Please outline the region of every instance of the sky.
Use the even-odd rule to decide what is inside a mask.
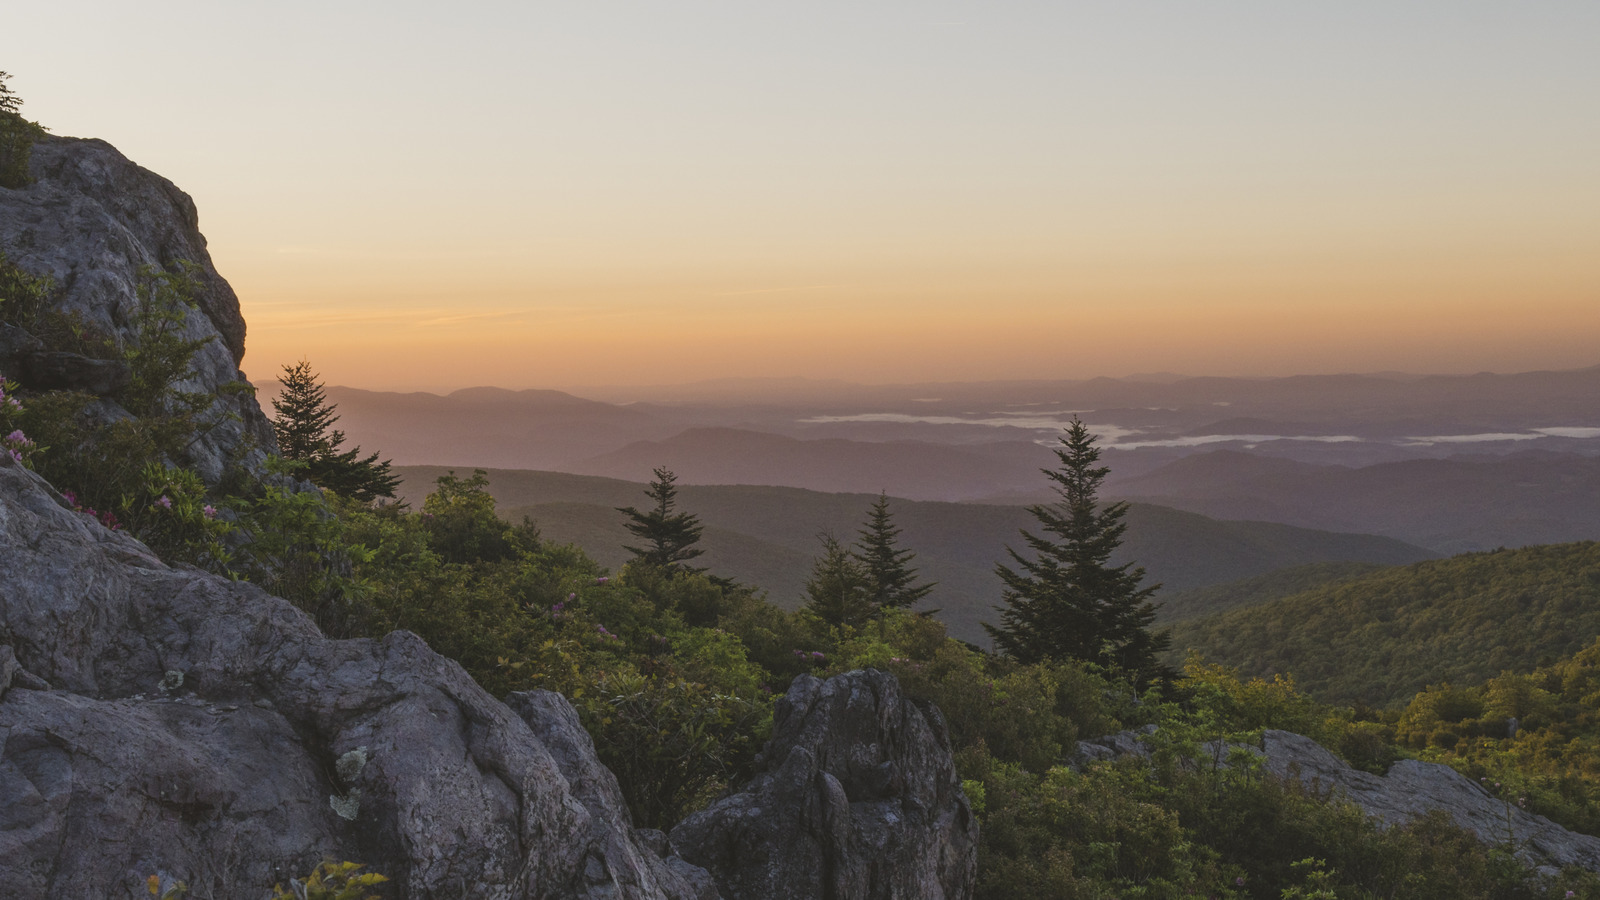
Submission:
[[[1600,3],[1583,2],[914,2],[281,2],[270,3],[56,0],[7,10],[0,60],[28,115],[60,134],[103,138],[193,195],[215,264],[238,292],[249,329],[244,370],[257,381],[304,357],[332,384],[403,390],[678,383],[720,377],[807,377],[892,382],[1084,377],[1152,372],[1247,375],[1364,371],[1456,372],[1575,368],[1600,362]]]

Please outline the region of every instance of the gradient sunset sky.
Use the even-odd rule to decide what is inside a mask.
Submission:
[[[6,10],[0,57],[27,114],[59,134],[100,137],[194,195],[216,264],[239,292],[249,326],[246,372],[259,381],[304,356],[332,383],[388,390],[669,383],[724,376],[826,376],[869,382],[1081,377],[1155,371],[1245,375],[1384,370],[1448,372],[1582,367],[1600,360],[1600,2],[841,3],[137,2],[56,0]]]

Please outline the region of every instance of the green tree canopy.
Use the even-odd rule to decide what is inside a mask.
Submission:
[[[830,534],[819,534],[824,553],[814,561],[811,575],[806,584],[807,602],[806,607],[830,625],[857,628],[872,619],[876,611],[871,600],[871,587],[867,570],[853,554]]]
[[[273,424],[281,455],[285,458],[306,464],[305,477],[318,486],[361,502],[371,502],[379,498],[393,498],[401,480],[391,472],[391,460],[380,461],[376,452],[362,458],[359,446],[349,451],[339,451],[345,439],[344,432],[331,428],[338,419],[335,405],[327,401],[325,389],[307,361],[303,360],[293,365],[284,365],[281,378],[282,394],[271,402],[277,416]]]
[[[936,584],[918,584],[918,572],[909,565],[916,555],[912,550],[900,548],[896,542],[901,529],[894,524],[885,491],[874,504],[865,523],[859,531],[853,554],[864,571],[870,603],[875,610],[890,608],[908,608],[927,595]]]
[[[494,562],[514,558],[520,550],[533,550],[539,545],[538,528],[526,517],[521,526],[511,526],[499,517],[496,511],[496,502],[488,490],[487,472],[478,468],[470,479],[458,478],[453,470],[436,478],[436,488],[423,502],[422,517],[430,548],[448,563]]]
[[[1108,562],[1125,534],[1125,502],[1099,506],[1096,493],[1110,469],[1097,465],[1101,451],[1094,445],[1097,439],[1076,416],[1055,450],[1061,467],[1044,471],[1061,500],[1053,504],[1028,507],[1041,526],[1040,535],[1023,529],[1022,536],[1034,555],[1031,559],[1007,547],[1015,568],[1000,563],[995,569],[1004,584],[999,626],[984,624],[999,650],[1023,662],[1076,659],[1119,668],[1144,680],[1161,672],[1156,656],[1168,648],[1170,636],[1148,630],[1156,613],[1151,598],[1158,586],[1141,587],[1145,571],[1129,563],[1114,567]]]
[[[638,564],[672,572],[700,573],[705,570],[685,565],[687,561],[700,556],[704,551],[694,545],[699,541],[703,528],[696,515],[675,511],[676,497],[675,474],[663,467],[654,469],[654,479],[645,492],[655,503],[647,512],[641,512],[633,507],[615,508],[626,517],[624,527],[643,542],[643,546],[625,546]]]

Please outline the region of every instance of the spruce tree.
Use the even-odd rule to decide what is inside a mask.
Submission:
[[[381,497],[393,498],[401,480],[391,472],[392,461],[379,461],[377,452],[362,458],[359,447],[341,453],[339,449],[345,440],[344,432],[331,428],[338,419],[335,405],[327,402],[325,389],[306,360],[285,366],[280,380],[283,392],[271,402],[277,416],[272,425],[283,458],[306,464],[304,476],[318,486],[361,502],[371,502]]]
[[[862,567],[866,579],[869,601],[875,610],[890,608],[908,608],[927,595],[936,584],[917,584],[918,572],[909,565],[915,554],[912,550],[899,548],[896,541],[901,529],[893,523],[885,491],[874,504],[864,525],[858,532],[859,538],[852,553]]]
[[[676,500],[675,474],[663,467],[654,469],[655,478],[645,492],[656,504],[645,513],[633,507],[616,508],[627,517],[623,526],[645,544],[641,547],[625,546],[639,564],[671,572],[698,573],[705,570],[683,564],[705,552],[696,546],[703,529],[696,515],[674,512]]]
[[[21,115],[22,100],[5,83],[12,76],[0,70],[0,187],[21,188],[31,183],[29,165],[33,143],[46,137],[46,130],[36,122],[30,122]]]
[[[1141,586],[1145,571],[1129,562],[1115,567],[1108,563],[1125,533],[1125,502],[1099,506],[1096,493],[1110,469],[1100,465],[1096,438],[1076,416],[1055,450],[1061,467],[1045,471],[1060,499],[1057,503],[1028,507],[1041,526],[1041,534],[1021,531],[1033,558],[1006,548],[1016,568],[997,564],[996,571],[1004,584],[999,626],[984,624],[999,650],[1025,663],[1047,660],[1078,659],[1120,669],[1144,681],[1165,671],[1156,659],[1171,643],[1168,634],[1149,632],[1156,610],[1151,598],[1159,586]]]
[[[814,561],[812,572],[805,586],[808,599],[805,606],[829,625],[859,627],[874,617],[875,609],[870,598],[870,590],[867,572],[854,555],[830,534],[819,534],[824,553]]]

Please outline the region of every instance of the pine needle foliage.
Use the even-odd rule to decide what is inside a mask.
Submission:
[[[1156,657],[1168,648],[1170,637],[1150,632],[1156,609],[1151,599],[1159,586],[1141,586],[1145,571],[1129,562],[1115,567],[1108,562],[1121,543],[1125,530],[1126,503],[1098,504],[1097,493],[1110,468],[1100,465],[1096,436],[1075,416],[1055,450],[1061,467],[1044,471],[1061,500],[1053,504],[1028,507],[1042,528],[1038,534],[1023,529],[1021,534],[1033,558],[1007,547],[1015,567],[999,564],[995,571],[1004,584],[999,626],[984,624],[999,650],[1021,662],[1080,660],[1118,669],[1144,680],[1161,672]]]
[[[675,473],[663,467],[653,469],[654,478],[645,493],[655,503],[647,512],[641,512],[635,507],[615,508],[626,517],[624,527],[643,542],[643,546],[623,546],[632,554],[636,564],[667,571],[693,574],[703,572],[703,568],[689,567],[686,562],[702,555],[704,549],[694,546],[699,540],[704,529],[696,515],[675,511],[677,493]]]
[[[918,584],[918,571],[909,564],[916,556],[912,550],[899,547],[897,539],[902,529],[894,524],[886,492],[875,502],[864,525],[858,532],[859,538],[852,553],[860,565],[866,580],[868,599],[874,610],[910,607],[923,598],[933,589],[936,583]]]
[[[0,187],[13,189],[25,187],[31,182],[29,167],[32,145],[46,135],[46,130],[36,122],[27,121],[19,112],[23,101],[5,83],[12,76],[0,70]]]
[[[811,575],[806,584],[807,602],[805,607],[829,625],[858,628],[874,618],[878,611],[872,603],[870,574],[853,553],[829,533],[819,535],[824,553],[814,561]]]
[[[336,405],[328,402],[325,389],[307,360],[285,366],[280,381],[284,390],[272,402],[276,416],[273,425],[280,453],[286,459],[305,464],[304,476],[318,486],[363,503],[394,497],[401,479],[391,471],[392,461],[379,459],[376,452],[363,457],[359,446],[349,451],[339,450],[345,440],[345,433],[332,427],[338,420]]]

